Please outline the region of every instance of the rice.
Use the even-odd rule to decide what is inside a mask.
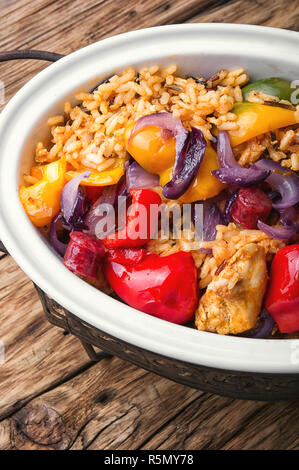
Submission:
[[[166,111],[170,111],[181,120],[186,127],[194,126],[201,129],[207,139],[212,140],[211,130],[213,125],[217,125],[219,129],[228,130],[236,128],[236,115],[231,111],[235,103],[242,100],[241,86],[249,80],[243,67],[232,71],[221,70],[208,80],[194,77],[185,78],[175,75],[177,68],[174,64],[161,70],[158,66],[145,67],[136,72],[133,68],[129,68],[99,85],[93,93],[79,92],[75,98],[81,103],[73,107],[68,101],[64,107],[64,114],[51,117],[47,121],[51,129],[51,145],[39,141],[36,146],[35,158],[37,163],[48,163],[65,155],[70,170],[82,171],[88,169],[100,171],[117,166],[120,160],[126,159],[126,153],[124,137],[125,127],[145,114]]]
[[[201,129],[208,141],[213,139],[211,132],[213,126],[226,131],[238,129],[237,117],[232,111],[234,104],[243,100],[241,87],[247,83],[249,78],[245,70],[240,68],[231,71],[221,70],[208,79],[194,77],[184,78],[176,75],[177,67],[173,65],[161,70],[158,66],[144,67],[137,72],[131,67],[103,82],[91,93],[81,92],[76,95],[79,105],[72,107],[69,102],[65,103],[64,114],[51,117],[47,122],[51,129],[51,141],[49,145],[39,141],[36,146],[35,158],[37,163],[48,163],[65,155],[70,170],[83,171],[87,169],[102,171],[116,166],[126,158],[124,134],[127,125],[144,115],[156,112],[170,111],[181,120],[186,127],[194,126]],[[273,160],[280,161],[283,166],[297,171],[299,167],[299,130],[276,130],[277,141],[273,142],[268,134],[257,137],[234,149],[241,165],[248,166],[259,158],[266,149]],[[259,103],[270,101],[280,101],[276,97],[252,91],[249,96],[249,101]],[[26,176],[25,181],[32,184],[32,178]]]
[[[240,164],[244,166],[249,166],[260,158],[265,151],[272,160],[280,163],[284,167],[289,168],[294,171],[299,171],[299,128],[293,126],[282,129],[279,129],[271,133],[270,132],[251,139],[233,149],[235,155]]]

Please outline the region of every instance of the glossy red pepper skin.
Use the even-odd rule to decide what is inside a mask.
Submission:
[[[192,320],[198,301],[197,270],[191,254],[184,252],[179,252],[168,256],[162,257],[154,253],[146,252],[141,262],[134,265],[123,264],[114,262],[106,259],[104,267],[104,272],[107,280],[118,296],[131,306],[141,311],[168,321],[179,324],[185,323]]]
[[[271,314],[278,326],[281,333],[293,333],[299,331],[299,243],[281,248],[276,254],[272,263],[269,283],[265,303],[266,310]]]
[[[132,198],[132,202],[127,219],[126,227],[120,231],[110,235],[103,240],[104,245],[108,248],[126,248],[139,247],[147,243],[158,228],[158,219],[156,216],[156,224],[154,219],[151,222],[151,206],[154,210],[155,205],[158,211],[161,203],[161,197],[154,191],[147,189],[133,189],[129,191]],[[141,234],[137,233],[139,228],[141,229]],[[139,226],[138,219],[140,223],[140,228]],[[152,210],[152,215],[154,211]]]
[[[63,261],[64,265],[71,271],[78,275],[92,279],[97,279],[97,275],[99,267],[105,254],[105,249],[101,241],[81,232],[72,232],[70,235],[70,240]]]
[[[270,199],[261,189],[257,188],[241,188],[238,193],[237,199],[233,204],[231,210],[231,217],[245,229],[253,229],[257,228],[257,224],[258,220],[265,221],[270,213],[272,207],[272,203]]]
[[[113,261],[121,264],[132,265],[136,265],[136,264],[141,262],[146,254],[146,250],[142,248],[124,248],[120,249],[109,249],[107,255],[107,260],[111,262]]]

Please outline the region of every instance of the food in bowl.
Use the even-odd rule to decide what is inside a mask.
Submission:
[[[66,102],[63,114],[48,119],[52,137],[49,145],[39,141],[36,146],[35,164],[19,189],[19,196],[25,210],[34,225],[44,232],[68,269],[106,293],[116,295],[128,304],[144,312],[175,323],[194,325],[200,330],[223,334],[241,335],[258,338],[270,337],[277,331],[294,334],[299,331],[299,254],[298,235],[299,169],[299,108],[292,103],[291,83],[279,78],[269,78],[250,83],[245,69],[220,70],[211,77],[179,77],[174,65],[164,69],[154,66],[145,67],[137,72],[131,67],[105,80],[90,93],[78,93],[75,98],[82,103],[73,107]],[[166,226],[165,220],[173,222]]]

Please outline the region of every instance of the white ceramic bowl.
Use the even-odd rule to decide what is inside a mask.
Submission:
[[[49,134],[46,122],[48,117],[61,111],[64,101],[73,99],[74,91],[92,89],[97,81],[128,65],[139,66],[143,64],[178,64],[180,73],[207,76],[222,68],[246,67],[253,79],[280,75],[291,80],[299,78],[298,62],[299,34],[284,30],[242,25],[220,24],[185,24],[159,27],[127,33],[98,42],[69,55],[41,72],[22,88],[7,105],[0,117],[0,238],[25,273],[50,296],[81,319],[98,328],[120,339],[153,352],[195,364],[238,371],[276,373],[299,373],[299,361],[294,360],[294,340],[258,340],[224,336],[203,332],[166,322],[140,312],[113,299],[87,284],[68,271],[28,219],[18,199],[18,188],[23,172],[27,170],[32,162],[35,143]]]

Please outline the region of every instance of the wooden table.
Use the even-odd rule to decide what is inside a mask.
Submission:
[[[102,360],[98,363],[91,362],[77,339],[52,326],[45,320],[39,300],[30,280],[21,271],[10,256],[2,255],[0,259],[0,338],[5,344],[5,363],[0,366],[0,449],[250,449],[299,449],[299,412],[298,403],[269,404],[261,402],[238,401],[197,391],[161,378],[115,358]],[[0,50],[36,48],[66,54],[102,38],[130,30],[157,25],[184,22],[229,22],[258,24],[299,30],[299,3],[294,0],[228,0],[118,0],[18,0],[14,2],[0,0]],[[0,78],[5,82],[6,102],[25,83],[47,64],[27,61],[0,64]]]

